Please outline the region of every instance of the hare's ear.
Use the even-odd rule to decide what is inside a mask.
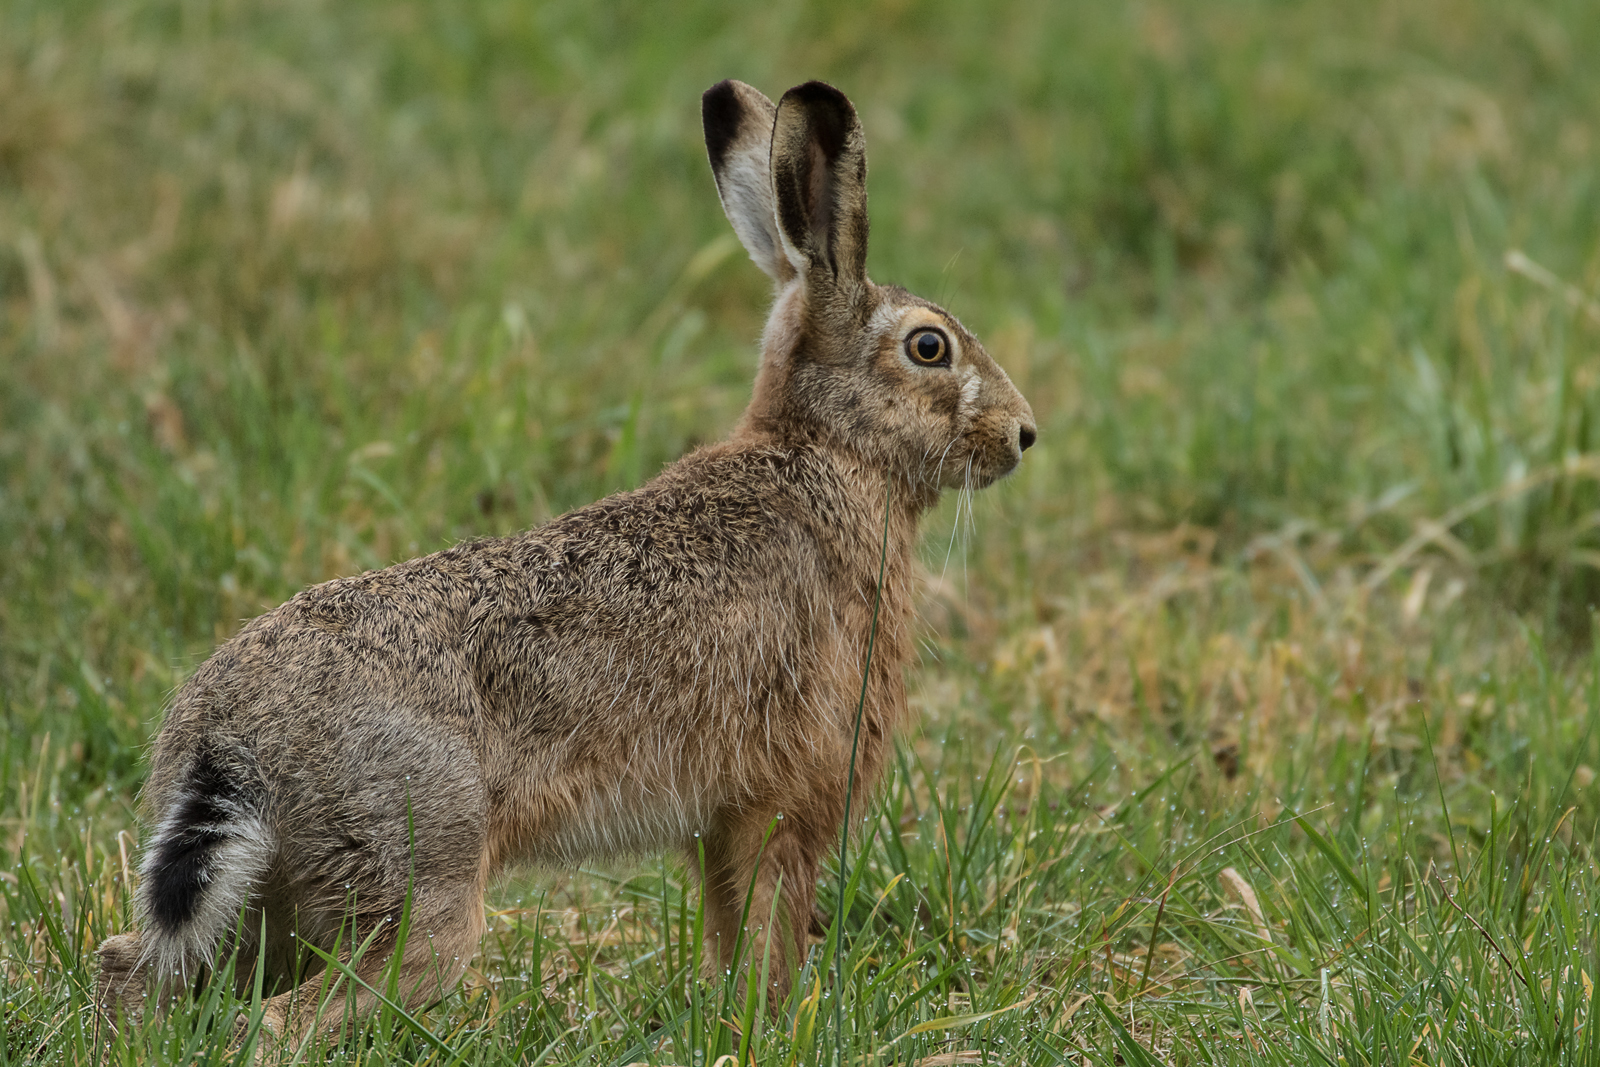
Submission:
[[[868,232],[864,135],[856,111],[841,91],[815,80],[787,91],[779,102],[772,135],[771,170],[778,223],[788,256],[805,275],[808,287],[831,286],[848,300],[865,287]]]
[[[702,115],[707,151],[724,211],[754,263],[781,285],[794,277],[795,269],[784,253],[775,216],[769,161],[775,108],[770,100],[748,84],[727,79],[703,93]]]

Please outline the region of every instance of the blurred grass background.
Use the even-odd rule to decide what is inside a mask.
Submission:
[[[1525,827],[1572,805],[1564,847],[1587,858],[1595,817],[1589,623],[1600,580],[1600,7],[1582,0],[1160,3],[569,3],[265,0],[0,1],[0,790],[11,855],[84,838],[79,858],[54,871],[64,901],[115,857],[163,700],[220,639],[306,584],[528,524],[647,478],[689,447],[724,434],[746,401],[767,291],[722,219],[699,137],[698,93],[729,75],[769,92],[821,76],[857,101],[869,138],[873,274],[943,302],[985,340],[1039,414],[1040,443],[1009,482],[928,522],[927,660],[917,675],[923,757],[953,736],[1010,760],[1019,745],[1048,757],[1066,800],[1100,812],[1137,792],[1152,854],[1219,818],[1330,805],[1349,846],[1425,869],[1458,819],[1492,843],[1499,797],[1518,797]],[[1061,897],[1123,899],[1153,865],[1060,882]],[[934,762],[905,788],[957,795],[979,772]],[[1324,862],[1299,830],[1282,848]]]

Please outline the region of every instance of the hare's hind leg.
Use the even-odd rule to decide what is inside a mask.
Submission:
[[[101,1035],[108,1036],[114,1033],[123,1021],[135,1023],[142,1017],[147,990],[146,967],[142,939],[138,931],[111,936],[102,942],[96,952],[99,968],[97,979],[96,1000],[100,1015]]]
[[[306,770],[283,771],[280,780],[299,773],[327,786],[292,803],[311,815],[283,829],[285,863],[266,906],[287,920],[295,941],[335,955],[342,965],[323,969],[315,952],[299,959],[311,968],[297,986],[268,1000],[263,1026],[298,1047],[315,1034],[335,1034],[380,1006],[379,993],[408,1010],[438,999],[451,988],[470,961],[484,927],[483,898],[489,871],[486,831],[487,802],[477,759],[469,744],[438,721],[400,707],[380,703],[346,712],[341,744],[326,752],[297,752]]]
[[[288,1048],[297,1049],[316,1032],[336,1037],[348,1022],[364,1019],[380,1006],[379,993],[410,1012],[440,999],[453,987],[475,954],[485,926],[483,910],[484,879],[472,883],[419,890],[407,916],[397,910],[374,936],[371,928],[357,930],[357,952],[341,951],[341,957],[350,974],[334,967],[265,1002],[263,1029],[290,1042]],[[402,922],[405,926],[403,947],[400,942]]]
[[[805,956],[815,900],[815,883],[828,838],[792,814],[786,817],[774,808],[725,813],[717,828],[706,837],[703,889],[706,904],[705,959],[707,973],[720,976],[740,962],[736,947],[750,978],[759,981],[765,976],[769,1008],[778,1011]],[[699,856],[693,855],[690,864],[699,870]],[[740,940],[741,924],[746,936]]]

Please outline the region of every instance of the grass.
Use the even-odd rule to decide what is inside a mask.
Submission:
[[[91,948],[127,923],[141,757],[169,692],[234,627],[308,583],[535,522],[646,477],[695,443],[725,433],[745,401],[766,292],[721,219],[698,137],[697,93],[729,75],[774,91],[816,75],[840,84],[862,108],[872,165],[873,273],[943,301],[987,341],[1039,413],[1041,438],[1016,477],[927,524],[923,662],[912,676],[920,723],[861,825],[845,888],[824,886],[823,908],[843,913],[840,978],[824,945],[775,1024],[729,984],[695,978],[697,902],[677,864],[518,876],[492,893],[490,932],[461,989],[417,1017],[386,1013],[309,1060],[567,1064],[1140,1063],[1596,1063],[1600,658],[1590,620],[1600,589],[1600,67],[1600,9],[1582,0],[1241,3],[676,5],[184,0],[4,0],[0,12],[0,846],[0,1063],[92,1061]],[[222,1062],[237,1003],[213,990],[112,1047],[113,1062]]]

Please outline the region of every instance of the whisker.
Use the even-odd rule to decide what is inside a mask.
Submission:
[[[946,554],[940,574],[941,585],[947,576],[951,558],[960,526],[960,497],[958,493],[956,514],[952,522],[951,533]],[[950,450],[960,439],[960,435],[956,435],[947,445],[942,453],[936,474],[936,485],[942,480],[942,468]]]
[[[967,523],[962,541],[963,553],[962,557],[963,595],[967,595],[967,585],[969,578],[968,558],[971,536],[975,531],[975,516],[973,510],[972,468],[975,455],[969,455],[964,469],[962,485],[957,497],[957,525],[961,523],[962,506],[966,509]]]

